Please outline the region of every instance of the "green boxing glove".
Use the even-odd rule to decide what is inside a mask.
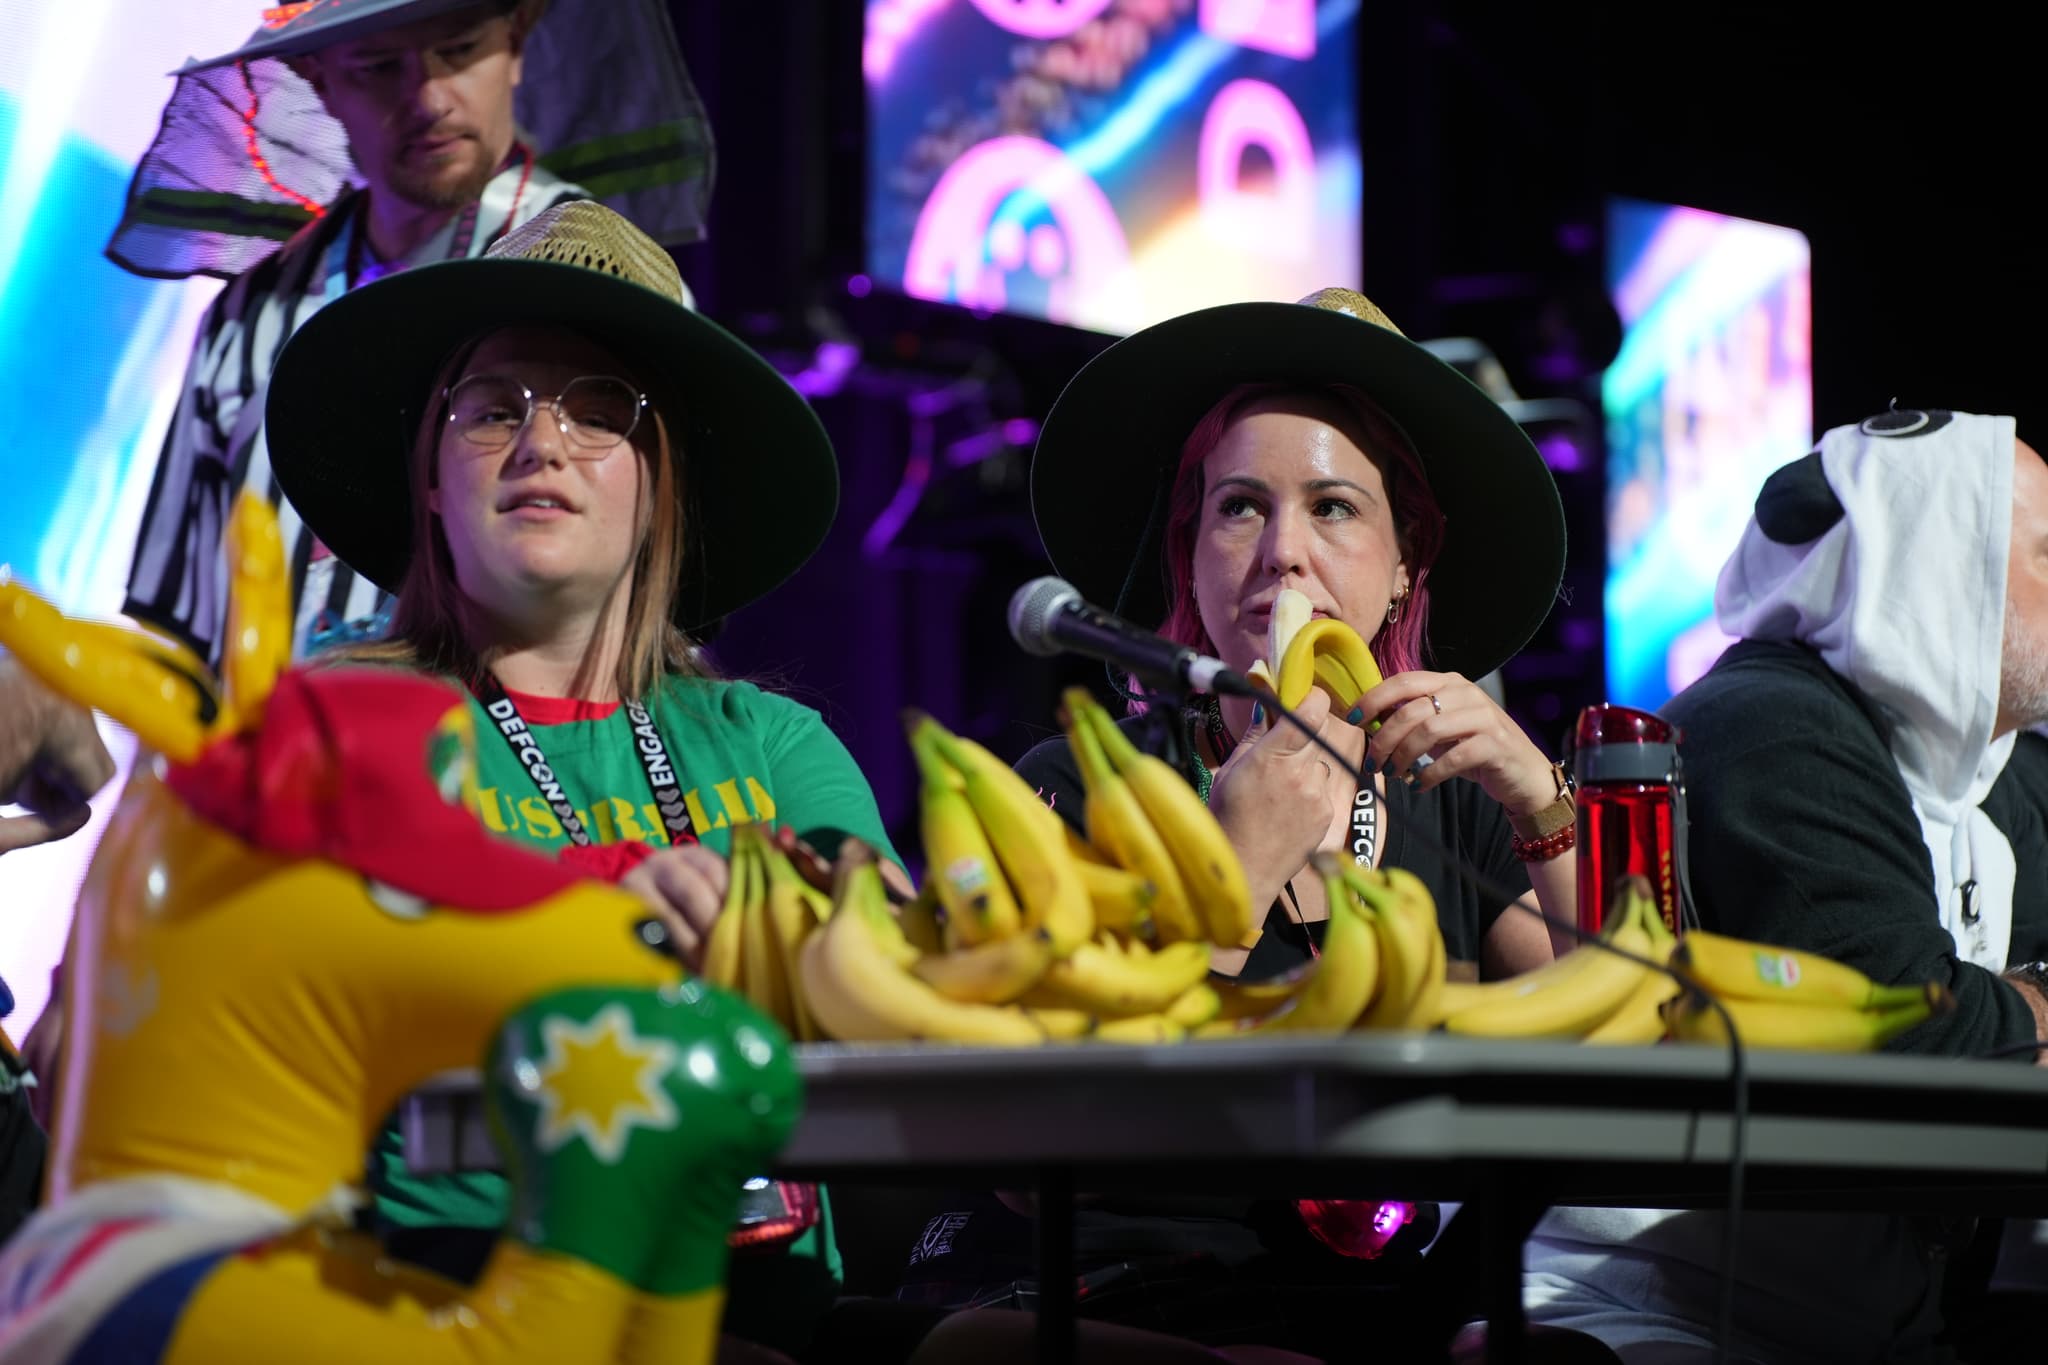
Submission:
[[[693,979],[667,988],[583,988],[552,993],[519,1008],[502,1024],[485,1069],[488,1115],[513,1188],[506,1234],[537,1249],[588,1262],[650,1296],[671,1296],[721,1287],[742,1183],[766,1168],[785,1143],[801,1110],[800,1082],[784,1030],[739,998]]]

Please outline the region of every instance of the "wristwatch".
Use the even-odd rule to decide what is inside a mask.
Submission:
[[[1542,839],[1575,822],[1576,814],[1576,781],[1570,769],[1562,761],[1551,764],[1556,795],[1552,803],[1525,816],[1510,816],[1510,822],[1516,836],[1522,841],[1531,842]]]
[[[2032,987],[2044,996],[2048,998],[2048,961],[2038,960],[2022,964],[2009,965],[2003,974],[2008,979],[2024,983]]]

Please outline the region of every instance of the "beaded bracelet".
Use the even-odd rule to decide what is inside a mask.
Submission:
[[[1574,848],[1576,840],[1576,823],[1573,822],[1540,837],[1525,840],[1518,835],[1512,836],[1511,845],[1513,853],[1524,862],[1537,862],[1548,861]]]

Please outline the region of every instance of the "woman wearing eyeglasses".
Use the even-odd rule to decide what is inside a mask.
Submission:
[[[325,548],[397,597],[387,639],[340,650],[340,658],[421,668],[462,682],[476,707],[479,769],[470,802],[488,827],[634,890],[663,918],[681,955],[694,966],[724,897],[732,827],[771,820],[829,854],[850,834],[896,861],[867,781],[816,711],[748,683],[715,678],[691,636],[794,574],[821,542],[837,512],[837,462],[815,414],[765,360],[687,306],[672,259],[622,218],[589,201],[552,208],[477,259],[415,269],[363,288],[322,309],[283,351],[266,408],[272,459],[283,491]],[[505,1217],[505,1186],[497,1175],[408,1176],[394,1130],[372,1159],[378,1221],[393,1251],[463,1279],[473,1272]],[[829,1215],[791,1251],[818,1272],[801,1276],[828,1304],[837,1270]],[[795,1294],[778,1293],[763,1315],[792,1330],[807,1317]]]

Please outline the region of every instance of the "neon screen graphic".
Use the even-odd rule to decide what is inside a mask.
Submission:
[[[1762,483],[1774,469],[1810,450],[1812,443],[1810,248],[1803,232],[1689,207],[1610,199],[1607,216],[1607,283],[1624,327],[1623,345],[1602,380],[1608,463],[1605,614],[1608,701],[1653,710],[1706,670],[1730,642],[1713,621],[1713,595],[1720,569],[1735,547]]]
[[[218,281],[159,282],[124,273],[100,254],[120,215],[133,166],[153,136],[173,83],[166,73],[187,59],[235,48],[256,28],[263,7],[252,0],[0,0],[0,371],[11,379],[6,438],[0,452],[0,566],[68,613],[117,620],[141,509],[200,315],[220,286]],[[89,828],[66,841],[0,856],[0,970],[18,1003],[0,1025],[19,1041],[44,1007],[50,971],[61,955],[76,889],[133,758],[133,737],[103,718],[100,732],[122,771],[96,802]]]
[[[1362,250],[1355,72],[1356,0],[869,0],[862,57],[869,105],[867,268],[875,283],[916,297],[1120,334],[1207,305],[1251,299],[1297,299],[1325,285],[1358,285]]]

